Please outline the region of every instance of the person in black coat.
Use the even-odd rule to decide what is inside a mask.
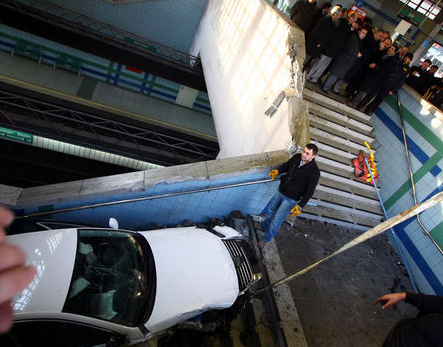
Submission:
[[[374,304],[380,303],[383,310],[402,301],[414,305],[419,311],[417,318],[407,318],[399,321],[388,334],[383,343],[382,347],[435,347],[442,346],[443,336],[443,296],[419,294],[406,292],[400,293],[393,293],[385,295],[377,299]]]
[[[340,12],[340,7],[335,5],[330,14],[324,17],[317,23],[306,41],[306,57],[305,61],[303,65],[303,71],[305,70],[311,60],[319,57],[330,36],[333,34],[336,29],[336,22],[338,19]]]
[[[313,194],[320,178],[320,171],[316,165],[315,158],[318,152],[318,147],[314,144],[309,143],[305,146],[301,154],[296,154],[288,161],[280,166],[276,170],[272,170],[270,175],[273,180],[278,173],[287,173],[281,178],[278,191],[274,195],[269,203],[263,212],[266,213],[266,218],[262,225],[263,230],[265,234],[263,238],[259,243],[260,248],[264,246],[265,242],[269,242],[277,233],[287,214],[297,206],[301,209],[305,206]]]
[[[431,64],[431,60],[427,59],[426,60],[422,62],[420,66],[416,65],[411,68],[411,73],[409,77],[406,82],[411,87],[420,94],[423,95],[427,91],[423,89],[425,89],[428,78],[428,73],[427,71]]]
[[[316,6],[316,0],[300,0],[295,3],[291,9],[290,14],[290,19],[297,25],[306,33],[310,28],[312,19],[317,9]]]
[[[352,13],[346,17],[347,9],[342,9],[344,15],[338,19],[336,30],[329,37],[326,43],[323,48],[322,52],[319,59],[318,59],[309,72],[307,76],[307,80],[312,83],[317,83],[318,79],[321,77],[332,61],[336,56],[338,56],[351,33],[351,26],[357,19],[356,13]]]
[[[351,67],[346,74],[343,79],[345,81],[349,83],[346,89],[347,97],[352,96],[355,92],[357,87],[360,82],[366,75],[369,70],[369,64],[373,53],[379,50],[383,50],[387,48],[385,43],[382,43],[382,39],[384,32],[383,30],[377,30],[373,35],[372,29],[368,28],[368,33],[362,43],[362,47],[360,53],[363,55],[357,59]]]
[[[360,50],[362,41],[367,33],[367,28],[361,28],[358,32],[354,31],[348,39],[346,44],[342,51],[334,60],[329,68],[330,73],[323,86],[322,87],[323,91],[328,92],[329,88],[339,79],[340,79],[334,86],[334,93],[338,94],[341,86],[344,81],[343,80],[346,73],[358,57],[361,56]]]
[[[375,99],[366,106],[365,113],[371,115],[375,110],[381,103],[387,95],[392,95],[398,91],[404,83],[408,77],[410,73],[410,69],[409,64],[413,57],[412,53],[407,53],[402,60],[398,59],[394,60],[393,66],[388,78],[381,83],[378,88],[374,89],[372,95],[368,95],[362,100],[361,104],[366,104],[375,94]]]
[[[305,33],[305,38],[307,38],[312,31],[316,24],[324,17],[328,15],[332,7],[331,3],[330,2],[326,2],[321,8],[317,9],[313,16],[312,15],[311,22],[309,28]]]
[[[377,88],[389,75],[392,70],[394,65],[398,59],[395,56],[396,50],[396,46],[390,46],[385,54],[378,63],[372,70],[363,80],[359,85],[357,89],[358,91],[354,98],[349,106],[356,108],[360,108],[365,105],[363,103],[364,101],[368,102],[369,100],[365,99],[365,95],[369,96],[372,95],[371,99],[375,96],[374,92]]]
[[[423,93],[424,99],[426,94],[431,95],[435,92],[440,85],[441,83],[441,79],[435,76],[435,74],[438,70],[438,66],[436,65],[432,65],[427,72],[427,76],[425,78],[424,87],[423,85],[424,95]]]

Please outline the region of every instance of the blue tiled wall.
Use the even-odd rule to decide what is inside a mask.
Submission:
[[[215,190],[208,192],[203,192],[129,203],[99,208],[55,214],[43,217],[60,220],[73,221],[100,226],[106,226],[110,217],[116,218],[119,222],[120,228],[138,230],[151,229],[151,222],[161,227],[168,226],[174,226],[188,220],[198,223],[205,222],[214,217],[221,219],[234,210],[240,210],[244,215],[260,213],[268,202],[278,186],[278,182],[270,182],[232,188]],[[183,192],[210,187],[216,187],[245,182],[250,182],[269,178],[266,172],[206,181],[196,180],[168,184],[164,183],[158,184],[142,192],[131,192],[124,194],[67,203],[56,204],[49,206],[38,206],[15,212],[19,215],[23,213],[27,214],[48,209],[53,210],[119,200],[153,196],[176,192]]]
[[[372,120],[375,131],[378,167],[380,174],[381,195],[390,216],[393,216],[413,206],[414,202],[408,167],[397,105],[393,97],[388,97],[374,113]],[[404,90],[400,90],[399,95],[403,110],[405,127],[410,153],[412,170],[414,174],[418,203],[422,202],[442,190],[443,176],[443,125],[441,121],[427,110],[415,99]],[[443,295],[443,256],[428,236],[424,234],[416,219],[410,219],[394,228],[399,238],[408,263],[413,272],[413,276],[420,290],[426,293]],[[420,214],[422,222],[441,248],[443,244],[443,206],[439,204]]]

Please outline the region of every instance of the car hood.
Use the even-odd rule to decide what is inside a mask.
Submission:
[[[69,289],[75,258],[77,243],[77,229],[66,229],[62,230],[53,230],[8,236],[7,243],[16,245],[25,252],[27,263],[35,266],[37,270],[37,274],[28,287],[15,298],[13,308],[15,315],[27,312],[61,312]]]
[[[154,308],[146,326],[151,332],[157,332],[190,318],[210,309],[221,309],[229,307],[234,303],[239,293],[238,281],[234,264],[227,249],[220,238],[203,229],[191,227],[187,228],[175,228],[141,232],[150,244],[154,256],[157,279],[157,287]]]

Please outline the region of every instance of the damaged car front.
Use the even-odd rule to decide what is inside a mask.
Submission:
[[[217,226],[210,230],[194,227],[185,227],[144,231],[139,232],[109,229],[87,228],[52,230],[9,236],[7,241],[20,247],[25,251],[28,261],[40,269],[36,278],[16,299],[13,306],[16,328],[20,323],[61,321],[93,327],[109,333],[103,343],[115,342],[138,343],[164,331],[190,321],[208,312],[220,312],[231,307],[253,282],[253,275],[247,243],[241,234],[227,226]],[[26,346],[26,336],[20,340]],[[30,342],[36,342],[34,337]]]

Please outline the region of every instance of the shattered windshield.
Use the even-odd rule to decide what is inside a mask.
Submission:
[[[89,316],[128,326],[137,326],[145,322],[152,309],[155,293],[155,266],[150,248],[144,237],[136,233],[113,230],[88,230],[78,230],[78,242],[76,258],[69,292],[63,310],[65,312]]]

